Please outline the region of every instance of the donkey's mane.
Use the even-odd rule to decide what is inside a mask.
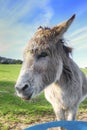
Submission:
[[[67,56],[69,56],[70,53],[72,53],[72,48],[68,46],[64,45],[66,44],[65,38],[64,40],[63,38],[58,41],[61,42],[62,45],[63,43],[63,48]],[[40,26],[39,27],[38,29],[47,30],[52,30],[48,27],[44,27]]]
[[[61,38],[63,39],[60,39],[61,44],[63,45],[63,49],[67,56],[69,56],[69,54],[72,54],[72,51],[74,49],[68,46],[67,45],[67,41],[66,43],[65,39]]]
[[[50,30],[50,28],[49,27],[45,27],[39,26],[38,29]]]
[[[72,77],[73,72],[72,74],[72,68],[70,62],[70,56],[72,53],[73,48],[72,48],[68,46],[67,47],[67,43],[66,40],[62,38],[61,40],[60,38],[60,43],[62,44],[64,52],[64,55],[62,56],[63,62],[63,72],[62,72],[64,76],[66,81],[73,80],[72,78],[73,76]]]

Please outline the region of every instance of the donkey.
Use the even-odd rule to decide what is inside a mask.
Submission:
[[[16,90],[18,96],[24,99],[28,100],[34,97],[39,94],[42,90],[44,90],[45,96],[46,98],[52,105],[57,118],[57,120],[75,120],[76,113],[79,105],[84,98],[86,97],[87,93],[87,81],[86,77],[76,64],[72,59],[70,55],[72,51],[72,48],[68,47],[63,37],[64,34],[67,30],[73,21],[75,17],[75,15],[74,14],[71,18],[64,22],[58,25],[51,28],[46,27],[42,27],[40,26],[34,35],[30,40],[24,51],[23,57],[24,59],[21,71],[18,78],[17,82],[15,86]]]

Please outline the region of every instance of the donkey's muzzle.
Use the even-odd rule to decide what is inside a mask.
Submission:
[[[21,85],[21,87],[16,85],[16,87],[15,85],[17,95],[21,98],[25,100],[29,100],[32,96],[32,92],[29,88],[29,86],[30,85],[26,84],[22,87]]]

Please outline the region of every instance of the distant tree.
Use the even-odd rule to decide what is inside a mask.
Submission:
[[[18,60],[9,58],[1,57],[0,55],[0,64],[22,64],[22,60],[16,59]]]

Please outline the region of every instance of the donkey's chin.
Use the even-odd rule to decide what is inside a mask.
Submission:
[[[23,96],[22,99],[25,100],[30,100],[32,98],[32,94],[28,96]]]
[[[30,95],[22,96],[21,98],[25,100],[29,100],[36,97],[38,94],[39,93],[31,93]]]
[[[21,99],[26,100],[30,100],[32,98],[28,97],[21,97]]]
[[[30,100],[32,97],[32,93],[28,95],[25,95],[17,93],[17,96],[24,100]]]

